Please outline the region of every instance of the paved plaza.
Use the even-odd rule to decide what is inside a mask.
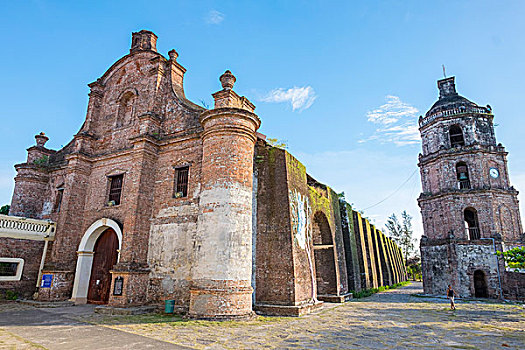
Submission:
[[[255,349],[262,348],[285,349],[453,349],[525,349],[525,309],[522,305],[483,301],[459,301],[455,312],[450,310],[446,299],[417,297],[411,294],[421,293],[421,283],[414,283],[402,288],[388,291],[340,305],[330,304],[317,313],[299,318],[278,317],[261,317],[249,322],[221,322],[187,321],[175,316],[148,315],[132,316],[111,316],[95,314],[91,305],[62,308],[37,309],[30,306],[13,303],[0,304],[0,349],[161,349]]]

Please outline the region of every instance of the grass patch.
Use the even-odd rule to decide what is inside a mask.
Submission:
[[[284,318],[278,317],[273,317],[257,316],[255,319],[247,321],[217,321],[199,320],[183,319],[180,321],[169,324],[174,327],[183,326],[198,326],[211,327],[215,326],[228,327],[232,328],[253,325],[261,325],[263,324],[280,322]]]
[[[246,321],[216,321],[200,320],[186,319],[179,315],[169,315],[152,313],[152,314],[122,316],[108,316],[85,319],[82,320],[93,324],[97,324],[109,326],[132,325],[142,326],[157,325],[166,325],[174,327],[197,326],[201,326],[210,327],[214,326],[233,327],[238,327],[248,325],[261,325],[271,323],[279,322],[284,318],[280,317],[272,317],[258,316],[252,320]]]
[[[0,328],[0,336],[5,335],[9,336],[15,339],[28,345],[33,349],[39,349],[46,350],[48,349],[41,345],[40,344],[34,343],[15,334],[7,331],[7,330]],[[15,345],[10,345],[10,349],[16,349],[19,348]],[[6,344],[6,342],[4,341],[0,341],[0,344]],[[2,348],[4,348],[3,345]]]
[[[394,289],[410,284],[410,281],[406,281],[387,286],[380,286],[382,287],[368,289],[357,292],[352,291],[353,298],[357,299],[362,298],[368,297],[379,292],[382,292],[387,290]]]

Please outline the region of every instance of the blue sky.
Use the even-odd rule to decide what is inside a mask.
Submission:
[[[25,161],[26,148],[34,144],[34,135],[43,130],[50,138],[47,147],[58,148],[65,145],[78,130],[85,117],[89,90],[87,84],[97,79],[119,58],[128,53],[132,31],[150,29],[159,36],[157,49],[166,56],[173,47],[179,52],[179,62],[188,69],[185,78],[185,95],[194,102],[212,104],[211,94],[219,89],[218,76],[229,68],[237,77],[235,90],[255,103],[263,123],[260,132],[287,142],[290,151],[305,164],[312,176],[346,194],[346,198],[381,228],[390,213],[406,210],[413,215],[416,234],[423,232],[416,199],[420,192],[419,173],[416,169],[420,145],[415,124],[438,97],[436,80],[442,78],[442,63],[450,75],[455,75],[459,93],[481,105],[491,104],[495,113],[496,137],[508,148],[511,180],[516,189],[525,191],[524,119],[525,73],[525,2],[521,1],[263,1],[4,1],[0,4],[2,37],[0,44],[0,125],[2,153],[0,157],[0,204],[9,203],[13,191],[14,164]],[[385,198],[381,205],[370,207]],[[392,116],[397,121],[387,123]]]

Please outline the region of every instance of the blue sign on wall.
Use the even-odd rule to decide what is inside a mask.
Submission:
[[[53,274],[44,274],[43,276],[42,274],[41,288],[51,288],[53,278]]]

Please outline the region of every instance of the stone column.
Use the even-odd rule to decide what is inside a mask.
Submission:
[[[196,235],[194,245],[194,263],[192,267],[192,282],[190,290],[189,316],[195,318],[218,319],[245,318],[253,316],[251,279],[252,271],[252,183],[254,147],[256,139],[256,131],[261,124],[257,115],[253,113],[255,106],[231,90],[236,78],[227,70],[219,79],[224,89],[212,95],[215,99],[215,108],[204,112],[201,116],[200,121],[204,129],[203,133],[202,188]]]

